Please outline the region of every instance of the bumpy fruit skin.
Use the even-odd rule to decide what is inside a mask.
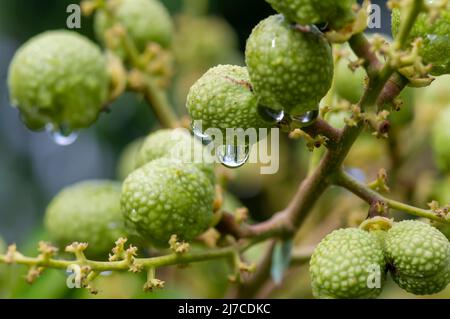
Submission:
[[[436,274],[432,276],[424,278],[419,278],[407,276],[404,276],[393,274],[392,275],[393,280],[402,288],[411,293],[418,295],[429,295],[437,293],[445,289],[448,284],[450,280],[450,273],[449,268]]]
[[[261,105],[277,110],[284,110],[293,115],[300,115],[312,110],[317,110],[320,101],[330,88],[333,77],[333,60],[330,45],[318,30],[312,27],[312,31],[308,32],[299,31],[281,15],[273,15],[262,21],[255,27],[247,41],[246,52],[246,61],[250,77],[255,93],[259,96]]]
[[[125,231],[124,220],[121,210],[120,204],[121,184],[117,182],[102,180],[93,180],[81,182],[65,188],[55,196],[47,208],[45,218],[45,225],[52,239],[63,247],[73,242],[86,242],[90,245],[86,252],[88,256],[102,257],[106,257],[113,247],[116,240],[121,237],[127,237],[127,232]]]
[[[448,146],[450,142],[450,105],[442,111],[439,116],[433,124],[432,133],[432,146],[434,158],[437,165],[442,171],[446,172],[450,172],[450,149]]]
[[[72,31],[59,30],[61,31],[49,31],[36,36],[27,41],[16,53],[9,68],[8,83],[12,104],[18,106],[25,124],[31,129],[41,129],[45,124],[50,123],[57,127],[63,126],[69,129],[75,129],[87,127],[94,122],[107,99],[109,82],[106,66],[106,61],[99,48],[87,38]]]
[[[173,29],[173,25],[169,14],[166,8],[157,0],[120,0],[116,8],[115,15],[116,21],[122,25],[127,31],[131,37],[139,51],[143,51],[149,42],[155,42],[159,44],[163,47],[167,47],[172,43]],[[105,31],[114,24],[101,9],[96,14],[94,22],[95,31],[98,38],[104,42]]]
[[[339,28],[348,23],[353,21],[355,17],[351,7],[357,2],[354,0],[265,0],[277,11],[283,14],[292,21],[305,25],[311,24],[328,23],[333,28]]]
[[[368,288],[369,277],[374,269],[379,269],[381,277],[380,282],[382,287],[385,277],[385,261],[381,244],[377,237],[370,233],[360,229],[354,228],[348,228],[334,231],[323,239],[315,249],[310,262],[310,272],[312,283],[313,293],[316,298],[376,298],[380,293],[382,288]]]
[[[121,201],[122,208],[125,216],[136,229],[139,234],[156,246],[167,246],[171,235],[176,234],[179,239],[188,241],[194,238],[206,230],[212,221],[213,213],[214,188],[210,180],[199,170],[193,165],[185,164],[165,158],[162,158],[151,162],[131,173],[123,183]]]
[[[407,220],[397,223],[389,230],[385,239],[385,253],[393,277],[399,286],[409,292],[416,294],[430,294],[439,292],[446,287],[450,279],[450,244],[446,237],[435,228],[423,222]]]
[[[187,100],[187,108],[192,119],[201,121],[202,129],[203,132],[210,128],[216,128],[221,130],[224,138],[226,133],[226,128],[240,128],[245,130],[252,128],[258,129],[270,126],[260,114],[258,110],[258,97],[253,93],[247,69],[244,67],[228,65],[219,65],[208,70],[190,89]]]
[[[167,158],[173,160],[177,160],[183,163],[191,163],[198,167],[202,172],[206,174],[213,184],[214,183],[215,177],[215,167],[212,156],[208,154],[207,150],[202,144],[202,143],[189,134],[188,130],[180,129],[161,129],[148,135],[143,142],[135,158],[135,168],[141,167],[151,161],[161,158]]]
[[[431,63],[433,66],[431,73],[432,75],[450,74],[450,55],[447,53],[450,52],[450,43],[449,39],[450,29],[450,2],[445,9],[440,11],[440,15],[438,19],[432,23],[428,20],[428,14],[422,13],[419,15],[410,33],[408,40],[412,41],[416,38],[421,37],[423,40],[423,45],[420,50],[420,54],[423,58],[425,63]],[[397,34],[400,24],[400,11],[396,8],[392,13],[392,32],[394,36]]]

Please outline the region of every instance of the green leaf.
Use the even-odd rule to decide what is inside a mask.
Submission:
[[[274,250],[272,255],[271,276],[275,284],[280,284],[283,278],[284,273],[290,264],[292,247],[294,242],[290,239],[285,241],[278,241],[275,245]]]

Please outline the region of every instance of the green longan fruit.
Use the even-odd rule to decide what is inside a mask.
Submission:
[[[439,292],[446,287],[450,279],[450,244],[446,237],[438,230],[428,224],[418,221],[408,220],[400,222],[394,224],[392,228],[388,231],[385,240],[385,253],[393,278],[399,286],[409,292],[416,294],[430,294]]]
[[[301,30],[295,27],[281,15],[273,15],[260,22],[253,30],[247,41],[246,50],[246,61],[252,85],[255,93],[260,99],[259,104],[274,110],[283,110],[292,115],[301,115],[309,111],[317,110],[321,99],[325,96],[331,85],[333,77],[333,59],[330,45],[320,32],[313,26],[310,31]]]
[[[119,180],[124,180],[136,167],[136,159],[140,149],[144,141],[144,138],[138,138],[127,145],[120,155],[117,166],[117,176]]]
[[[316,298],[376,298],[381,292],[385,277],[385,261],[381,244],[378,238],[374,235],[366,231],[355,228],[348,228],[334,231],[323,239],[315,249],[310,262],[310,271],[313,293]],[[378,271],[380,287],[369,285],[373,270]]]
[[[104,180],[93,180],[80,182],[65,188],[56,195],[47,207],[45,218],[45,225],[51,238],[57,242],[62,248],[74,242],[86,242],[90,245],[86,251],[87,256],[102,257],[106,257],[113,247],[116,240],[121,237],[127,237],[128,234],[125,229],[124,220],[120,206],[121,184],[117,182]]]
[[[355,16],[352,10],[352,6],[356,4],[356,0],[265,0],[277,11],[283,14],[290,20],[304,25],[324,23],[328,23],[331,28],[340,28],[354,20]]]
[[[148,135],[143,142],[135,158],[135,168],[140,167],[156,159],[163,158],[167,158],[173,160],[177,160],[183,163],[192,163],[195,165],[214,183],[215,179],[215,170],[214,159],[208,152],[201,142],[193,137],[186,129],[161,129]]]
[[[103,10],[98,10],[95,16],[94,27],[97,38],[105,43],[105,34],[107,29],[118,23],[125,28],[131,37],[138,50],[142,52],[146,47],[148,43],[153,42],[157,43],[163,47],[169,47],[172,41],[173,33],[173,26],[170,15],[162,3],[157,0],[119,0],[117,7],[114,8],[115,12],[115,21],[111,21]]]
[[[432,146],[434,158],[437,165],[442,171],[446,172],[450,172],[450,149],[448,146],[450,142],[450,105],[440,113],[440,115],[433,124],[432,131]]]
[[[358,102],[362,96],[364,92],[364,84],[366,73],[362,67],[357,68],[353,72],[348,66],[349,60],[346,58],[342,58],[337,61],[335,68],[335,78],[334,82],[337,95],[344,99],[345,99],[354,104]],[[353,53],[351,60],[355,62],[356,58]]]
[[[227,65],[219,65],[208,70],[190,89],[187,100],[187,108],[191,118],[195,121],[201,121],[203,133],[208,129],[220,129],[224,139],[225,139],[227,128],[239,128],[244,130],[254,128],[258,134],[258,128],[266,128],[272,125],[258,112],[258,98],[254,93],[250,81],[246,67]]]
[[[450,29],[450,3],[448,3],[447,7],[439,12],[440,14],[436,21],[430,22],[428,13],[420,13],[408,37],[408,41],[412,41],[420,36],[423,40],[423,44],[419,52],[425,63],[430,63],[433,67],[431,73],[433,75],[450,74],[450,55],[447,53],[450,52],[450,43],[449,39]],[[399,10],[395,8],[392,12],[392,32],[394,36],[398,33],[401,19]]]
[[[141,236],[157,246],[167,246],[171,235],[176,234],[180,240],[190,241],[207,229],[212,221],[213,215],[213,203],[215,195],[214,187],[210,180],[195,166],[164,158],[160,158],[149,163],[131,173],[123,183],[121,199],[121,204],[125,217]]]
[[[444,290],[450,281],[450,270],[446,269],[432,276],[424,278],[421,278],[392,274],[392,277],[399,287],[411,293],[418,295],[428,295],[437,293]]]
[[[109,82],[106,66],[106,60],[99,48],[87,38],[73,31],[60,30],[44,32],[32,38],[22,45],[16,53],[9,68],[8,83],[12,104],[19,108],[23,121],[30,129],[37,130],[43,128],[46,124],[50,124],[56,128],[63,127],[70,130],[88,127],[96,120],[107,99]]]
[[[202,17],[186,15],[180,15],[176,17],[177,30],[174,42],[174,53],[179,66],[183,71],[192,70],[204,70],[212,66],[219,64],[238,63],[242,63],[242,58],[238,52],[238,38],[232,27],[223,18],[208,16]]]

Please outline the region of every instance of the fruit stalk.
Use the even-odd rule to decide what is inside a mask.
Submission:
[[[30,257],[22,255],[18,251],[11,254],[0,254],[0,263],[25,265],[30,267],[35,266],[59,269],[66,269],[71,265],[87,266],[93,271],[99,272],[108,271],[129,271],[131,266],[129,260],[111,261],[106,262],[102,261],[96,261],[87,259],[83,261],[76,260],[54,259],[55,258],[44,259],[40,257]],[[183,254],[179,254],[175,253],[156,257],[146,258],[135,258],[133,264],[138,265],[145,269],[154,268],[179,264],[185,264],[204,261],[214,259],[218,259],[233,256],[237,250],[243,252],[250,246],[249,243],[241,243],[243,244],[228,247]]]
[[[421,217],[436,221],[441,223],[450,224],[450,216],[442,215],[432,210],[427,210],[416,207],[394,200],[387,198],[375,191],[371,189],[366,185],[358,181],[343,171],[340,171],[334,175],[336,185],[343,187],[350,191],[371,205],[375,205],[377,203],[384,203],[390,208],[405,212],[418,217]]]

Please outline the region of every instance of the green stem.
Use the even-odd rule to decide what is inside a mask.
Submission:
[[[234,246],[212,250],[197,252],[182,254],[171,254],[162,256],[147,258],[138,258],[134,259],[134,263],[141,266],[146,269],[154,268],[179,264],[184,264],[228,257],[233,255],[237,251],[244,251],[249,248],[249,244],[246,245]],[[75,264],[82,266],[89,266],[92,271],[100,272],[105,271],[128,271],[130,267],[130,263],[126,260],[108,262],[88,260],[80,261],[81,260],[44,259],[37,257],[28,257],[18,253],[14,253],[11,264],[16,264],[30,266],[36,266],[60,269],[67,269],[68,266]],[[9,263],[9,256],[5,255],[0,255],[0,263]]]
[[[144,92],[143,92],[146,100],[152,107],[155,116],[161,124],[163,126],[169,128],[177,128],[177,119],[175,114],[168,100],[167,94],[163,91],[157,87],[154,81],[150,76],[146,76]]]
[[[388,207],[394,209],[405,212],[412,215],[425,218],[436,221],[441,223],[450,224],[450,216],[446,217],[439,214],[431,210],[427,210],[419,208],[394,200],[387,198],[375,191],[371,189],[366,185],[360,182],[341,170],[334,175],[334,183],[347,189],[371,205],[373,205],[378,202],[387,204]]]
[[[405,15],[405,19],[402,19],[399,29],[398,33],[394,41],[394,50],[401,50],[405,47],[407,43],[407,39],[414,24],[418,16],[422,10],[424,5],[423,0],[411,0],[412,2],[408,7]]]

